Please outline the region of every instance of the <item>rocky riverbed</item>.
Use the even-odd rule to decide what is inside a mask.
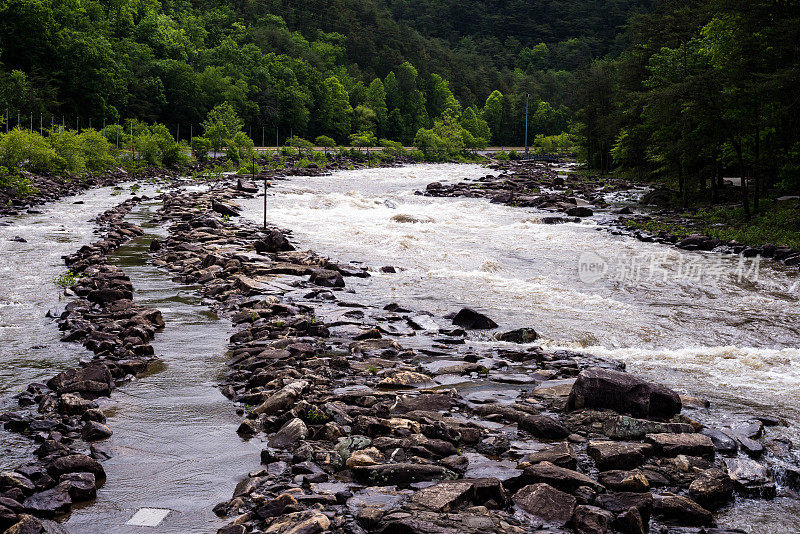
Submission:
[[[300,248],[288,231],[238,220],[238,199],[254,189],[242,182],[238,188],[221,186],[203,192],[163,194],[156,223],[168,229],[168,238],[151,242],[152,263],[171,273],[176,282],[196,284],[208,305],[228,317],[237,328],[230,340],[230,358],[222,392],[241,408],[241,436],[265,441],[261,469],[244,476],[231,498],[214,509],[231,522],[219,532],[534,532],[738,532],[715,527],[715,511],[735,499],[771,499],[777,494],[792,497],[800,478],[793,444],[772,433],[784,421],[764,416],[718,424],[697,416],[707,404],[624,372],[624,364],[577,352],[544,350],[536,345],[536,329],[500,330],[491,318],[468,308],[453,312],[445,329],[428,314],[392,302],[378,308],[358,301],[347,281],[369,276],[379,269],[339,263]],[[1,476],[2,517],[11,532],[39,532],[52,527],[39,519],[65,513],[70,503],[91,498],[102,476],[103,446],[91,443],[111,434],[91,402],[145,368],[153,355],[148,343],[161,325],[158,311],[136,306],[126,274],[106,263],[106,253],[142,232],[123,219],[138,197],[108,211],[98,220],[106,232],[102,240],[65,260],[82,277],[72,289],[81,298],[70,303],[59,321],[67,339],[81,341],[97,355],[78,369],[59,374],[46,385],[32,385],[18,400],[30,410],[3,415],[5,428],[20,431],[41,442],[37,461]],[[465,341],[480,331],[490,342],[478,349]]]

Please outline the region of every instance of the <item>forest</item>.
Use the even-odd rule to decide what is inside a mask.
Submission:
[[[422,2],[414,0],[353,0],[290,2],[277,0],[210,3],[150,0],[4,0],[0,5],[0,110],[7,128],[61,125],[78,129],[133,120],[161,123],[179,139],[190,139],[215,106],[230,105],[242,121],[242,130],[257,144],[283,144],[291,137],[330,137],[340,144],[381,139],[422,144],[435,124],[458,123],[470,136],[456,147],[521,146],[528,102],[530,137],[570,132],[587,167],[643,180],[657,180],[678,191],[678,201],[686,207],[697,199],[717,202],[724,176],[743,177],[752,187],[740,189],[745,216],[758,209],[762,195],[776,187],[789,192],[798,190],[798,89],[800,85],[798,4],[792,1],[705,0],[689,4],[668,0],[650,1]]]

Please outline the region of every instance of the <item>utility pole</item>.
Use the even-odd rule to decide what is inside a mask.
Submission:
[[[176,137],[176,142],[179,142],[180,134],[180,123],[177,124]]]
[[[265,128],[262,124],[262,141],[261,145],[262,147],[265,146]]]
[[[528,140],[528,109],[529,97],[529,93],[526,93],[526,106],[525,129],[525,157],[526,161],[529,157]]]
[[[40,115],[40,135],[43,135],[43,118],[41,112]]]

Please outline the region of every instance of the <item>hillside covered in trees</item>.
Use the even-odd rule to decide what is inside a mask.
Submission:
[[[255,140],[260,143],[262,127],[272,140],[277,127],[282,141],[292,133],[310,138],[325,134],[344,141],[351,132],[368,129],[378,136],[410,142],[420,127],[428,127],[447,108],[470,109],[487,120],[492,132],[490,143],[520,145],[526,92],[532,94],[536,133],[558,133],[567,129],[574,70],[594,58],[619,49],[620,26],[631,13],[642,11],[646,2],[627,0],[608,2],[476,2],[468,3],[374,2],[363,0],[290,2],[283,0],[220,2],[69,0],[7,0],[0,4],[0,110],[14,127],[18,116],[38,122],[86,126],[132,118],[163,123],[175,132],[181,124],[186,137],[218,103],[231,102]]]

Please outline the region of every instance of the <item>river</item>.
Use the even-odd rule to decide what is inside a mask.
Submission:
[[[600,226],[607,214],[600,213],[579,223],[543,225],[545,213],[495,204],[481,199],[432,198],[414,194],[432,181],[450,182],[484,177],[488,170],[475,165],[420,165],[410,167],[341,171],[329,176],[275,180],[267,200],[269,222],[292,230],[295,243],[341,261],[372,267],[371,277],[346,279],[359,302],[383,306],[393,301],[441,317],[466,305],[484,311],[504,328],[535,327],[544,346],[577,350],[624,360],[632,372],[712,401],[711,411],[690,414],[711,421],[759,414],[780,415],[789,425],[770,431],[800,442],[800,398],[794,393],[800,381],[798,271],[769,261],[757,263],[732,256],[687,252],[610,233]],[[146,236],[116,251],[112,259],[131,276],[138,301],[161,309],[168,324],[152,343],[162,363],[152,374],[119,389],[105,405],[114,434],[109,444],[117,455],[105,463],[110,478],[94,505],[74,511],[66,524],[74,532],[129,532],[122,524],[141,506],[172,509],[158,532],[212,531],[217,522],[208,512],[215,502],[229,497],[238,476],[256,467],[259,442],[244,443],[234,434],[238,418],[216,388],[230,326],[208,313],[190,287],[176,284],[145,260],[148,240],[164,230],[148,228]],[[9,407],[9,396],[34,380],[42,380],[90,355],[76,344],[59,343],[56,325],[44,317],[46,310],[64,305],[52,280],[65,271],[60,257],[93,240],[91,218],[129,196],[107,187],[47,205],[38,213],[22,215],[0,230],[0,396]],[[773,501],[737,501],[717,515],[721,524],[772,533],[800,531],[800,507],[796,501],[781,497]],[[0,431],[3,469],[13,465],[31,448],[26,440]],[[244,216],[261,222],[263,198],[243,200]],[[130,216],[142,225],[158,205],[150,201]],[[474,335],[469,344],[478,349],[491,343],[484,335]],[[397,273],[380,273],[379,267],[393,265]],[[28,243],[9,240],[18,234]]]
[[[440,317],[464,306],[474,307],[490,315],[504,330],[532,326],[540,336],[538,343],[551,348],[567,348],[623,360],[630,371],[665,384],[684,394],[701,396],[713,402],[711,411],[694,416],[711,421],[761,414],[782,416],[789,425],[774,432],[800,443],[800,397],[795,393],[800,382],[800,312],[797,270],[774,262],[743,259],[729,255],[689,252],[610,233],[599,226],[608,214],[600,213],[579,223],[548,225],[541,221],[548,213],[491,203],[484,199],[424,197],[414,193],[434,181],[448,183],[485,177],[488,169],[475,165],[420,165],[408,167],[343,171],[320,177],[294,177],[285,181],[273,181],[268,200],[268,221],[293,231],[296,243],[341,262],[357,262],[374,268],[369,279],[348,278],[348,286],[359,294],[359,301],[382,306],[393,301]],[[758,525],[762,532],[800,531],[800,505],[788,498],[770,502],[740,501],[720,514],[720,524],[748,528]],[[263,197],[245,201],[246,216],[258,222],[263,218]],[[581,275],[580,265],[599,261],[607,265],[604,277]],[[382,273],[377,270],[384,265],[396,266],[397,274]],[[486,342],[477,335],[472,342],[477,347]]]

